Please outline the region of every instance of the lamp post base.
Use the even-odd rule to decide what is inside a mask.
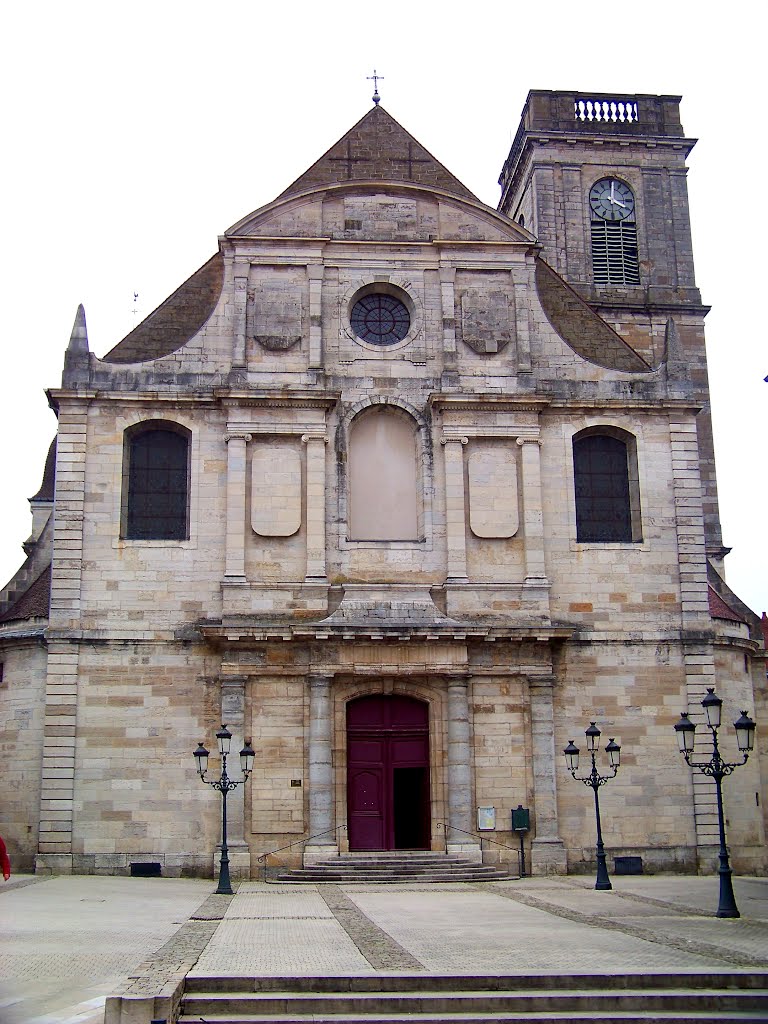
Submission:
[[[732,873],[730,867],[726,868],[721,867],[719,871],[720,882],[719,897],[719,905],[716,913],[716,917],[721,918],[740,918],[740,913],[736,904],[732,883]]]
[[[251,856],[248,844],[236,842],[228,845],[229,874],[232,882],[247,881],[251,876]],[[212,870],[212,878],[219,877],[222,851],[219,843],[214,852]]]

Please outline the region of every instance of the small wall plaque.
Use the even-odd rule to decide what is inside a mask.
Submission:
[[[478,831],[487,830],[494,830],[496,825],[496,811],[495,807],[478,807],[477,813]]]
[[[302,785],[302,780],[298,779],[291,779],[290,782],[291,787],[296,788],[300,788]]]

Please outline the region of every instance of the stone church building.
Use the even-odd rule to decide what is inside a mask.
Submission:
[[[682,763],[673,727],[685,708],[698,721],[708,685],[724,699],[724,754],[738,760],[731,722],[745,709],[758,723],[758,750],[725,783],[729,838],[736,870],[765,872],[766,710],[765,652],[758,620],[724,583],[703,329],[706,310],[694,281],[685,161],[694,144],[680,125],[679,97],[533,91],[502,173],[499,209],[484,205],[378,103],[284,192],[225,231],[212,258],[104,357],[91,353],[82,306],[65,353],[61,386],[47,393],[59,423],[33,510],[25,563],[0,595],[0,707],[5,779],[0,827],[17,865],[42,871],[128,873],[134,864],[159,863],[164,874],[212,874],[220,835],[221,800],[197,779],[192,752],[201,739],[212,751],[221,722],[256,750],[253,776],[228,799],[231,867],[234,876],[258,875],[263,854],[286,847],[272,863],[299,864],[344,851],[449,850],[518,868],[511,809],[530,809],[526,854],[535,874],[584,869],[594,862],[593,794],[567,773],[561,750],[593,721],[622,746],[622,767],[600,795],[608,856],[641,855],[646,870],[711,868],[718,845],[714,788]]]

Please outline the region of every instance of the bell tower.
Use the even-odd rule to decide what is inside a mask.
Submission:
[[[686,181],[686,159],[696,142],[684,136],[679,113],[679,96],[624,96],[531,90],[523,110],[520,125],[500,178],[502,193],[499,209],[534,233],[542,245],[544,258],[593,305],[629,313],[639,307],[700,306],[700,297],[695,285]]]
[[[697,421],[709,556],[719,563],[724,554],[718,513],[704,338],[705,307],[695,282],[686,176],[686,160],[697,140],[686,138],[680,121],[680,97],[534,90],[528,93],[518,130],[498,181],[503,189],[498,209],[536,235],[544,259],[655,368],[664,365],[670,378],[677,375],[676,386],[702,408]]]

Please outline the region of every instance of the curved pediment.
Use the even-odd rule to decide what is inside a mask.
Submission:
[[[474,198],[463,198],[445,190],[404,182],[393,182],[372,179],[329,184],[284,196],[244,217],[225,232],[227,238],[283,237],[349,241],[430,242],[442,241],[535,243],[535,239],[526,229]]]

